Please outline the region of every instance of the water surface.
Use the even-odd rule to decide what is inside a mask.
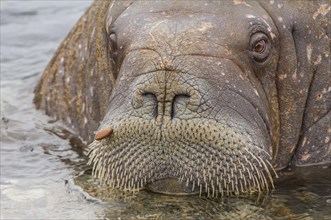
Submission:
[[[33,90],[43,70],[57,47],[73,25],[89,5],[91,1],[14,1],[1,1],[1,182],[1,219],[329,219],[331,214],[331,181],[329,175],[319,175],[315,178],[299,176],[285,181],[280,181],[272,194],[266,196],[246,198],[228,198],[212,200],[198,197],[174,197],[145,192],[130,194],[114,191],[98,185],[96,180],[90,176],[90,167],[86,166],[86,153],[82,147],[84,144],[59,122],[55,122],[35,109],[32,102],[33,96]],[[327,174],[331,169],[322,169],[322,174]]]

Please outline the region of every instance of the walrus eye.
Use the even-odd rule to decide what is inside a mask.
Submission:
[[[250,40],[250,47],[251,53],[255,61],[262,63],[263,62],[267,59],[270,53],[271,46],[270,43],[269,38],[263,33],[260,32],[253,35],[252,36]]]
[[[254,49],[253,47],[254,52],[259,53],[263,53],[263,51],[264,51],[266,47],[266,43],[265,40],[260,40],[262,41],[257,42],[254,47]]]

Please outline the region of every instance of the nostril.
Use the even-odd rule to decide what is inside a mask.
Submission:
[[[152,108],[152,115],[155,119],[157,117],[158,113],[158,103],[156,95],[153,93],[147,92],[143,92],[141,95],[143,99],[144,105],[144,107],[148,108]]]
[[[191,97],[190,95],[186,94],[178,94],[174,96],[172,104],[171,117],[172,119],[180,114],[180,112],[184,112],[187,107],[188,104]]]
[[[184,102],[188,101],[191,97],[190,95],[186,94],[178,94],[174,96],[173,101],[173,102],[177,102],[186,101]]]

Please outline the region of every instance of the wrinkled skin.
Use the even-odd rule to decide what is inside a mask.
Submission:
[[[90,163],[94,164],[95,175],[103,182],[113,187],[131,190],[145,188],[165,193],[186,194],[197,192],[211,196],[250,193],[269,189],[276,171],[289,166],[303,166],[319,164],[330,164],[331,156],[330,136],[331,132],[330,119],[331,92],[330,57],[330,6],[327,1],[236,1],[121,1],[115,2],[95,1],[63,42],[45,71],[36,89],[35,104],[48,114],[68,123],[90,144]],[[112,128],[105,137],[93,141],[95,130],[101,131]]]

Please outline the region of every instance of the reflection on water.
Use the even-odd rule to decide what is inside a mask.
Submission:
[[[50,124],[46,122],[50,119],[36,111],[32,103],[33,90],[43,69],[51,57],[60,42],[90,3],[89,1],[1,1],[1,119],[1,179],[0,183],[1,189],[1,219],[95,219],[97,212],[102,212],[102,208],[85,200],[80,193],[70,193],[64,181],[72,178],[75,173],[74,166],[84,160],[79,151],[73,150],[68,141],[58,137],[48,130],[60,129],[62,125],[54,123]]]
[[[78,18],[89,5],[90,1],[1,1],[1,153],[1,200],[1,219],[180,219],[328,219],[331,211],[331,182],[330,175],[324,178],[319,175],[315,178],[301,176],[284,181],[280,181],[275,190],[272,194],[258,198],[232,198],[212,200],[198,197],[179,197],[167,196],[146,192],[140,192],[133,195],[101,187],[90,174],[90,167],[86,166],[85,152],[81,140],[73,135],[69,128],[65,128],[61,123],[50,122],[50,118],[35,110],[32,102],[33,90],[43,69],[59,44]],[[323,169],[322,173],[331,171]]]
[[[98,185],[96,180],[92,177],[90,168],[86,167],[71,181],[68,184],[71,188],[84,194],[87,200],[94,201],[105,207],[105,211],[101,217],[111,219],[119,216],[123,219],[307,219],[330,219],[331,207],[331,202],[330,173],[325,173],[325,169],[310,169],[314,172],[321,170],[325,174],[308,174],[305,170],[305,175],[295,176],[289,171],[278,180],[277,187],[270,195],[253,195],[249,197],[208,199],[197,196],[173,196],[163,195],[142,191],[136,194],[114,190]],[[318,180],[311,179],[318,177]]]

